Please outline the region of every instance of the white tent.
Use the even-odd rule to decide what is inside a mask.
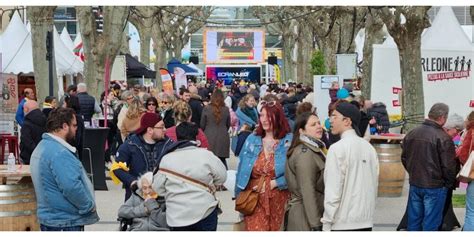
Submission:
[[[442,7],[438,13],[431,26],[422,36],[421,52],[423,87],[424,94],[425,116],[433,104],[437,102],[444,102],[450,106],[450,113],[456,113],[462,116],[466,116],[473,108],[469,107],[474,99],[474,88],[473,77],[471,71],[472,62],[474,58],[474,48],[470,41],[462,29],[457,20],[451,7]],[[399,99],[399,95],[394,92],[396,88],[401,87],[400,65],[398,51],[397,47],[390,41],[380,45],[373,45],[372,86],[372,92],[371,99],[375,102],[384,102],[387,106],[388,114],[401,114],[401,108],[393,105]]]
[[[31,36],[26,27],[23,23],[18,13],[19,12],[15,12],[9,24],[6,29],[0,37],[0,52],[2,55],[2,72],[7,73],[12,73],[16,74],[23,73],[29,73],[33,72],[32,47]]]
[[[71,51],[72,52],[74,48],[74,43],[71,38],[68,32],[66,27],[64,27],[60,35],[60,37],[62,41]]]
[[[31,33],[23,23],[17,12],[15,12],[7,28],[1,36],[0,53],[2,53],[2,72],[19,74],[20,73],[30,73],[34,71],[33,66],[33,57]],[[55,28],[54,30],[54,49],[56,65],[56,68],[58,76],[66,74],[72,74],[81,73],[83,70],[83,63],[77,59],[70,49],[65,46]]]
[[[82,73],[84,65],[82,61],[77,57],[73,53],[63,42],[60,37],[55,27],[54,28],[54,46],[55,58],[57,74],[60,75],[71,74]]]

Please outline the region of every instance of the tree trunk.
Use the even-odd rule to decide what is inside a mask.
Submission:
[[[123,32],[122,40],[122,44],[120,48],[119,53],[121,53],[130,54],[129,39],[130,41],[129,33],[128,35],[129,29],[128,24],[127,24]]]
[[[474,6],[470,6],[470,12],[471,20],[471,24],[473,24],[474,26]]]
[[[150,50],[151,32],[148,30],[140,32],[139,31],[140,37],[140,61],[147,66],[151,65],[150,64]]]
[[[390,33],[397,45],[399,52],[402,92],[402,109],[403,117],[407,120],[402,130],[406,133],[410,131],[422,122],[424,115],[424,101],[423,82],[421,66],[421,36],[423,29],[430,26],[429,20],[427,12],[431,7],[424,7],[420,6],[410,7],[396,7],[393,13],[386,7],[379,10],[379,12]],[[405,22],[401,24],[401,17],[402,13],[405,18]]]
[[[294,46],[295,45],[288,41],[290,41],[290,39],[286,38],[287,39],[282,39],[282,49],[283,65],[282,69],[283,73],[282,78],[283,80],[280,82],[287,82],[291,80],[295,80],[294,76],[292,72],[293,71],[294,71],[292,66],[293,62],[292,57]]]
[[[27,15],[31,25],[32,44],[33,54],[33,64],[35,81],[36,95],[38,103],[42,103],[44,101],[45,97],[49,95],[49,72],[48,61],[46,61],[46,36],[48,31],[52,29],[54,11],[56,7],[46,7],[32,6],[27,8]],[[53,79],[55,87],[53,88],[53,92],[57,97],[58,85],[55,67],[53,67]],[[53,65],[56,63],[53,60]],[[54,56],[54,50],[53,52],[53,58]]]
[[[421,63],[420,61],[421,57],[421,35],[418,37],[411,37],[410,41],[405,44],[405,49],[399,49],[399,58],[401,67],[402,87],[403,88],[402,93],[403,96],[402,103],[403,112],[404,116],[412,120],[419,120],[424,117],[424,96]],[[419,124],[415,122],[407,121],[404,130],[409,131],[416,127]]]
[[[311,56],[314,50],[312,46],[312,33],[306,24],[300,23],[298,26],[298,37],[297,52],[298,50],[297,57],[297,81],[305,84],[306,85],[311,85],[312,81],[311,64],[310,65]]]
[[[361,86],[361,90],[362,96],[366,99],[371,99],[371,85],[372,79],[371,77],[373,53],[373,44],[379,44],[383,43],[383,38],[384,34],[383,29],[383,22],[381,18],[375,13],[368,13],[366,21],[365,34],[365,38],[363,52],[362,75]]]
[[[183,42],[179,39],[177,39],[174,43],[174,48],[172,50],[174,57],[180,61],[182,61],[182,50],[184,47],[184,42]]]
[[[115,58],[122,45],[122,40],[124,28],[129,9],[128,7],[119,7],[105,6],[103,14],[104,18],[103,33],[98,33],[96,29],[95,19],[92,13],[92,7],[76,7],[78,17],[83,41],[83,44],[86,61],[84,70],[85,72],[86,82],[88,86],[88,93],[98,99],[104,88],[104,75],[106,58],[108,58],[111,65],[112,65]]]

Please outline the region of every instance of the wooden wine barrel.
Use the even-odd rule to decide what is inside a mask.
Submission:
[[[379,176],[378,197],[399,197],[402,195],[403,187],[405,179],[405,170],[401,162],[401,148],[400,144],[372,144],[374,147],[376,149],[379,161]]]
[[[1,180],[0,187],[0,231],[39,231],[40,229],[36,214],[37,206],[35,192],[31,177],[29,165],[17,166],[17,171],[8,171],[6,165],[0,165],[0,176]]]

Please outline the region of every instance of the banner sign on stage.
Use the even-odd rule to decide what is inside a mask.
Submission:
[[[231,66],[207,65],[206,68],[206,78],[208,81],[221,80],[224,82],[224,85],[231,85],[234,80],[243,80],[248,82],[252,82],[259,83],[261,78],[261,66],[251,66],[247,65],[243,66]]]
[[[206,28],[203,33],[204,57],[204,63],[264,63],[265,33],[263,29],[220,29]]]
[[[0,111],[2,114],[5,113],[16,113],[16,112],[18,105],[18,93],[17,95],[18,87],[17,76],[14,74],[8,74],[0,73],[1,96],[0,98],[1,102]]]

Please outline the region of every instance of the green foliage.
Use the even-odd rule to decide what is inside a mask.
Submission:
[[[466,203],[466,195],[464,194],[453,194],[452,201],[453,207],[456,208],[464,208]]]
[[[324,57],[323,53],[319,50],[317,50],[313,52],[311,60],[311,71],[313,75],[322,75],[326,74],[326,69]]]

